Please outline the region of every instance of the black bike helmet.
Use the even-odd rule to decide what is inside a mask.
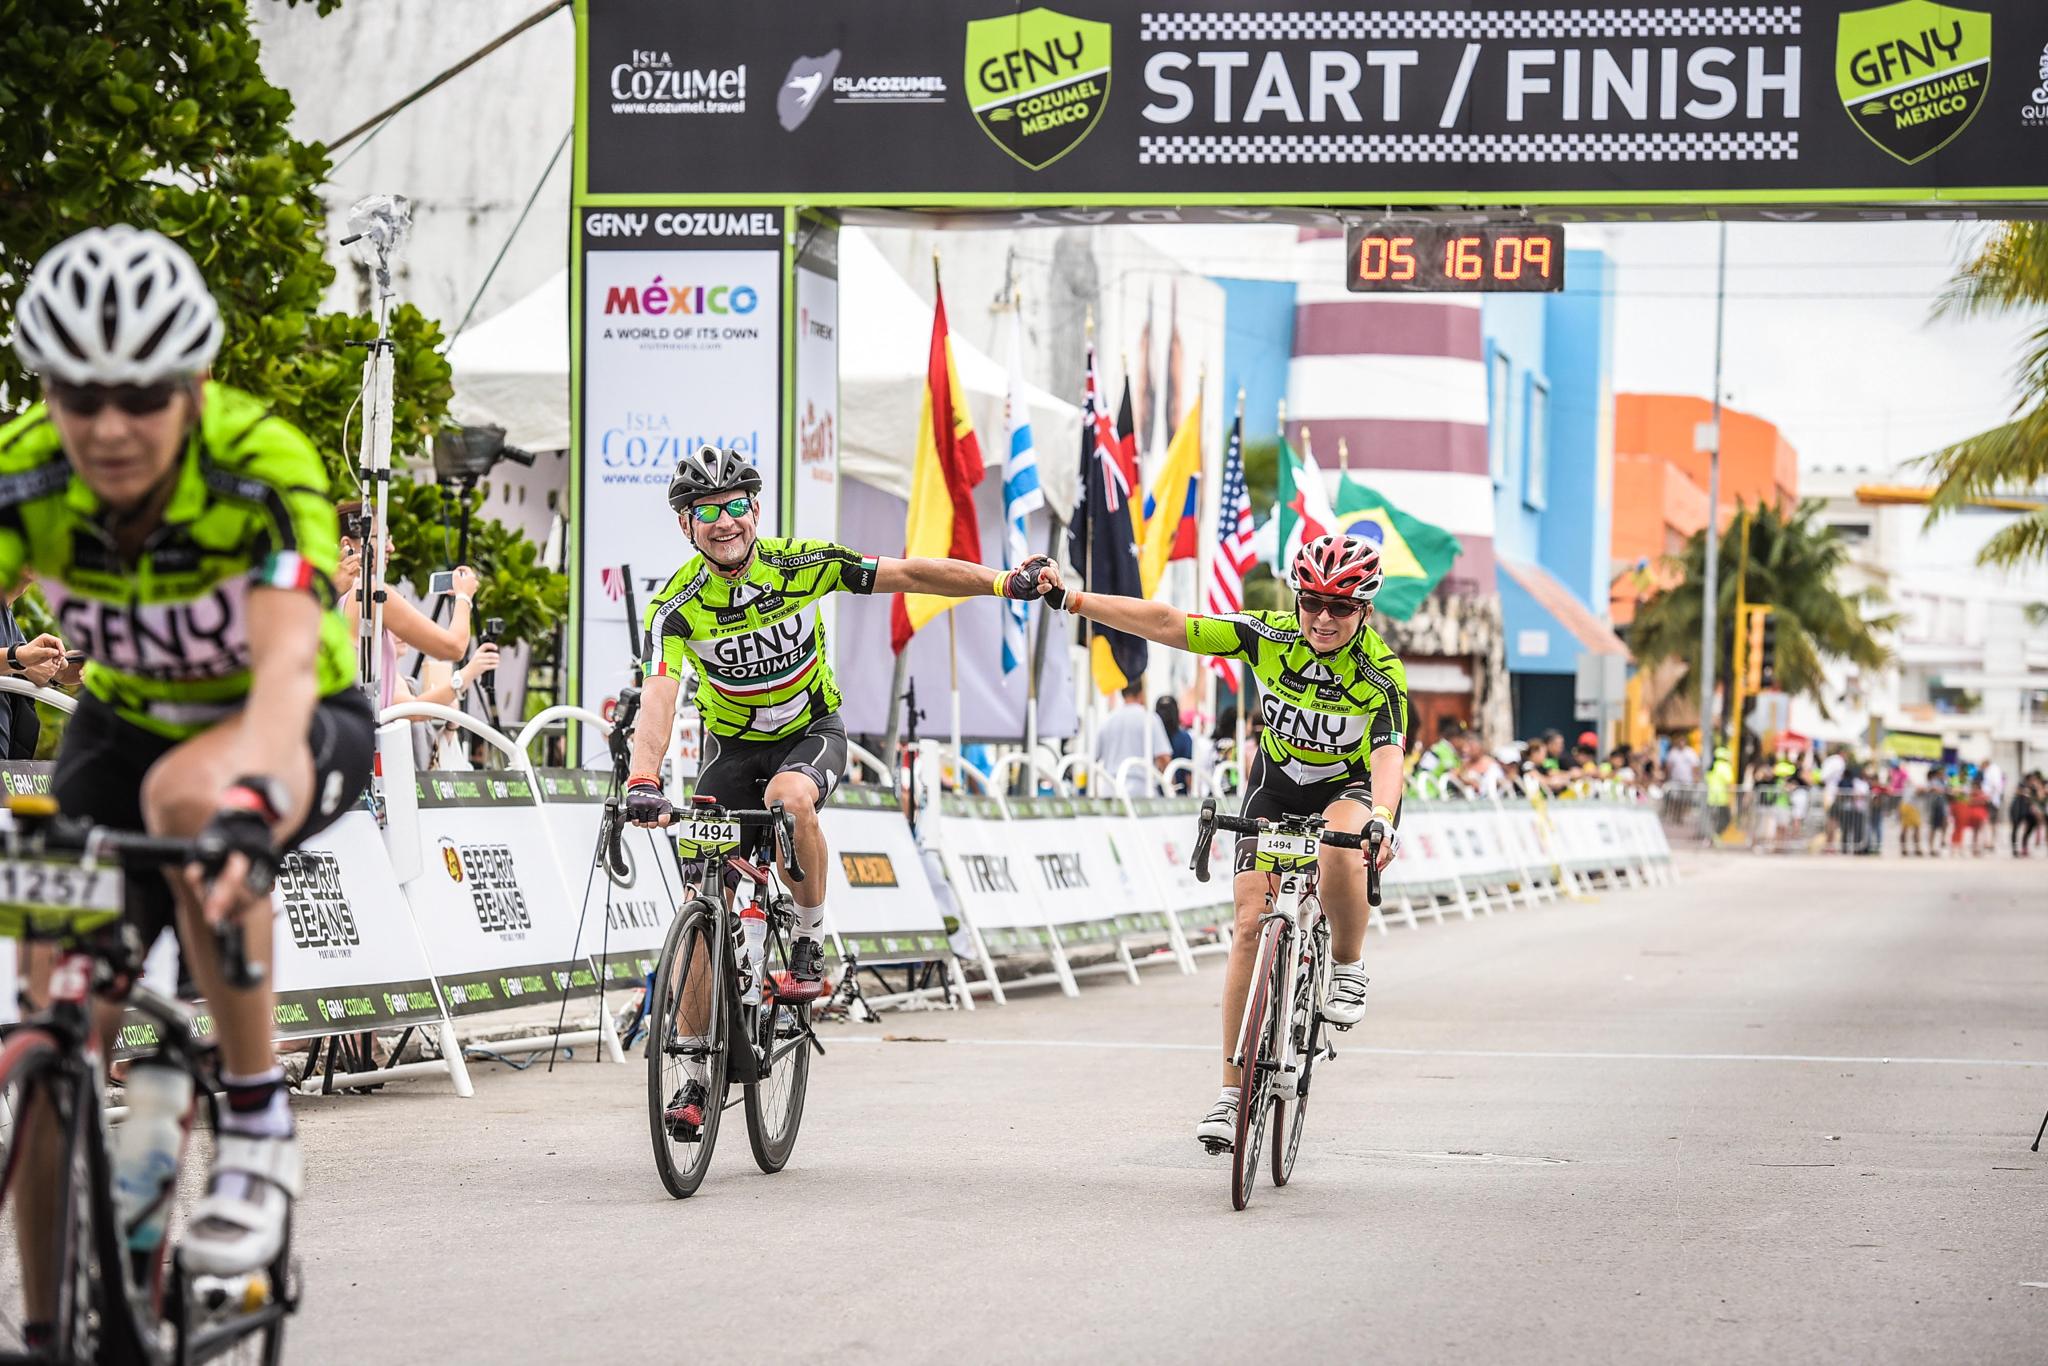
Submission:
[[[763,486],[761,472],[736,451],[706,444],[679,457],[669,486],[668,501],[679,516],[700,499],[724,493],[739,491],[758,496]]]

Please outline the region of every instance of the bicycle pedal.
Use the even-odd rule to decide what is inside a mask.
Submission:
[[[784,1003],[802,1003],[816,1000],[827,993],[827,983],[822,979],[808,982],[800,980],[787,971],[776,971],[769,974],[769,992],[776,1001]]]
[[[1210,1156],[1229,1155],[1233,1150],[1233,1144],[1230,1140],[1210,1139],[1202,1139],[1202,1145]]]

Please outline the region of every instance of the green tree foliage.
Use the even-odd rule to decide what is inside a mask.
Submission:
[[[1809,499],[1788,516],[1768,502],[1757,508],[1751,520],[1745,600],[1774,606],[1777,681],[1782,691],[1810,696],[1828,714],[1821,688],[1825,660],[1844,660],[1873,670],[1891,657],[1879,637],[1897,627],[1897,615],[1880,612],[1887,599],[1875,588],[1845,594],[1836,589],[1836,575],[1848,562],[1850,552],[1835,530],[1816,521],[1821,504]],[[1671,563],[1683,573],[1682,582],[1640,604],[1628,640],[1639,664],[1649,666],[1674,657],[1686,665],[1679,688],[1682,695],[1695,695],[1701,631],[1707,531],[1703,528]],[[1718,539],[1716,679],[1726,686],[1732,666],[1742,519],[1738,517]]]
[[[324,148],[290,136],[291,97],[264,78],[245,0],[0,0],[0,315],[8,315],[30,268],[49,247],[84,227],[124,222],[163,231],[192,253],[221,304],[226,332],[214,374],[259,396],[313,438],[324,453],[339,502],[355,487],[352,447],[361,430],[347,419],[359,393],[364,341],[377,335],[370,317],[320,310],[335,273],[321,251],[327,226],[318,190],[331,164]],[[534,547],[494,522],[476,524],[473,559],[485,582],[476,611],[507,620],[506,641],[544,642],[566,605],[566,580],[536,565]],[[394,447],[397,460],[421,459],[435,431],[446,425],[452,385],[439,325],[408,304],[395,308]],[[393,579],[421,580],[441,559],[443,504],[435,486],[398,479],[393,500]],[[8,348],[0,353],[0,406],[18,413],[37,393]],[[331,11],[340,0],[285,0]]]
[[[2035,321],[2016,369],[2018,392],[2011,421],[1930,455],[1926,462],[1940,480],[1929,512],[1932,520],[1978,497],[2032,490],[2048,477],[2048,222],[2014,222],[2001,225],[1975,256],[1961,268],[1936,308],[1937,316],[1960,318],[2019,315]],[[2048,559],[2048,506],[2024,516],[1994,535],[1980,551],[1980,563],[2002,567]]]

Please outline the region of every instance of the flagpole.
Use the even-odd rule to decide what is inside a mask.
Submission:
[[[956,608],[949,608],[946,613],[948,624],[951,707],[951,739],[956,767],[964,764],[962,745],[962,711],[957,652]],[[955,777],[963,793],[967,790],[964,778]]]
[[[1023,775],[1026,793],[1036,793],[1035,765],[1038,728],[1039,677],[1043,662],[1047,612],[1042,609],[1037,613],[1038,623],[1027,665],[1028,671],[1023,740],[1027,760]],[[1011,278],[1008,305],[1013,317],[1012,335],[1017,344],[1013,349],[1011,364],[1017,373],[1022,372],[1021,293],[1013,274]],[[1059,525],[1058,517],[1046,506],[1049,529],[1047,554],[1054,554]],[[1013,414],[1011,421],[1013,428],[1016,420]]]
[[[1348,441],[1340,436],[1339,446],[1340,476],[1348,476]]]

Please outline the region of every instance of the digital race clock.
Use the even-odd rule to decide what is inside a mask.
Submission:
[[[1429,224],[1353,226],[1346,231],[1346,287],[1352,292],[1553,292],[1563,289],[1565,258],[1562,226],[1462,227]]]

